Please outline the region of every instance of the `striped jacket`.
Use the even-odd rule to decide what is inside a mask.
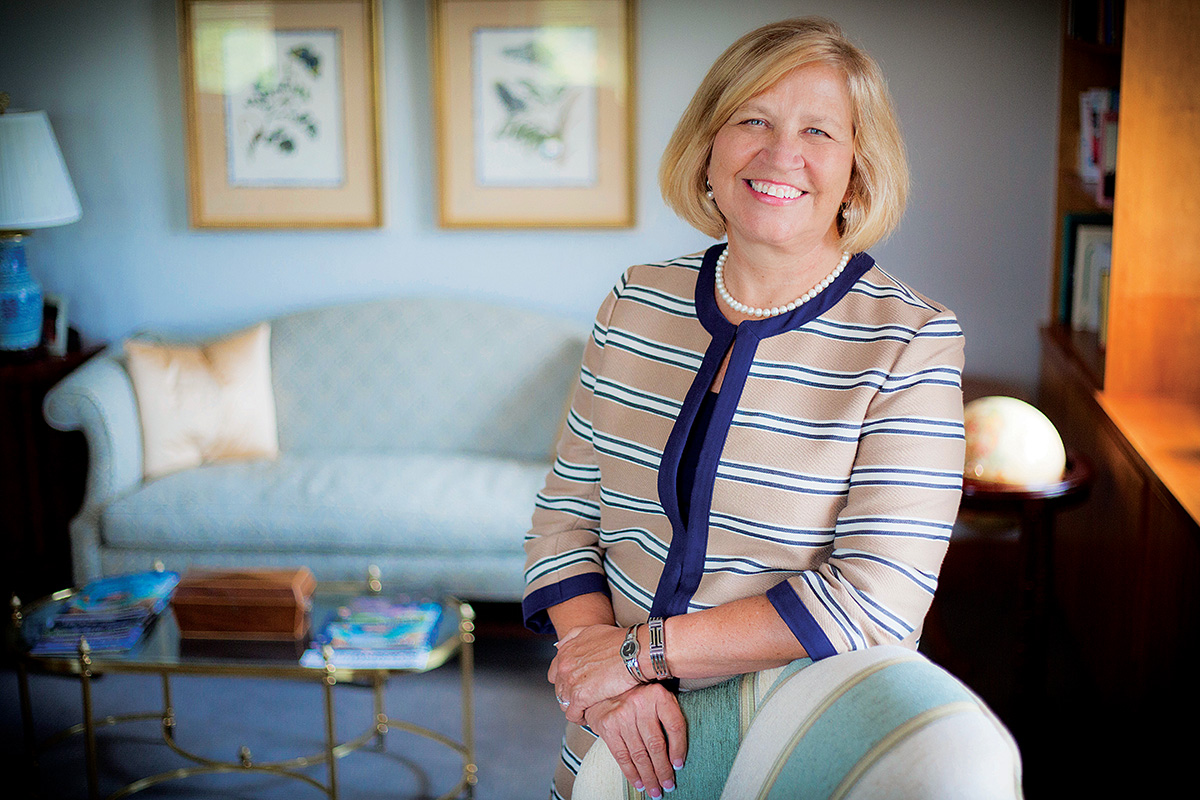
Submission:
[[[525,619],[533,630],[553,632],[545,609],[577,595],[597,591],[610,593],[619,625],[693,611],[764,593],[813,659],[875,644],[899,642],[914,647],[931,601],[959,502],[964,454],[961,381],[964,338],[953,314],[882,271],[867,254],[856,254],[838,279],[808,303],[785,315],[733,325],[723,317],[713,295],[713,268],[723,243],[698,254],[627,270],[600,308],[552,471],[539,495],[527,539]],[[702,448],[687,520],[681,519],[675,483],[680,457],[701,400],[729,348],[730,360]]]

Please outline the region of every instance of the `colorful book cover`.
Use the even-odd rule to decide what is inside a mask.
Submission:
[[[87,584],[67,602],[63,613],[68,618],[79,616],[94,619],[100,619],[146,613],[157,614],[165,608],[180,577],[177,572],[151,571],[102,578]]]
[[[443,609],[436,603],[399,603],[382,598],[362,597],[339,609],[323,627],[301,659],[304,666],[324,666],[323,647],[330,646],[333,650],[333,663],[337,666],[368,668],[422,668],[433,645]]]
[[[136,644],[167,604],[180,576],[176,572],[152,571],[103,578],[85,585],[65,603],[62,609],[38,638],[31,651],[35,655],[72,655],[77,653],[80,639],[85,638],[91,651],[97,653],[126,651]]]

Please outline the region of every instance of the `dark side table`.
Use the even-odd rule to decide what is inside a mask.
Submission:
[[[1082,454],[1068,451],[1065,472],[1058,482],[1032,487],[984,482],[964,477],[961,507],[965,509],[1008,516],[1018,520],[1021,571],[1020,606],[1022,640],[1018,645],[1018,677],[1021,694],[1016,710],[1019,726],[1028,727],[1045,699],[1049,654],[1054,525],[1058,513],[1084,503],[1090,491],[1093,477],[1093,464]]]
[[[16,354],[0,353],[0,489],[0,544],[6,556],[0,560],[0,596],[39,597],[72,582],[68,524],[81,505],[86,478],[87,452],[82,433],[54,431],[43,419],[42,399],[56,383],[99,351],[99,347],[81,348],[76,337],[72,337],[71,345],[64,356],[51,356],[42,349]]]

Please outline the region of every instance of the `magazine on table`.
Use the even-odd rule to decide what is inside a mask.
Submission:
[[[331,660],[334,666],[347,668],[420,669],[425,667],[435,638],[442,612],[440,604],[429,602],[399,602],[378,597],[360,597],[339,608],[323,626],[301,658],[301,665],[311,667],[324,667],[324,648],[329,647],[332,653]]]
[[[151,571],[106,577],[90,582],[69,598],[35,643],[31,651],[35,655],[72,655],[77,653],[81,637],[85,639],[93,653],[118,652],[130,649],[140,640],[150,625],[165,608],[180,577],[177,572]]]

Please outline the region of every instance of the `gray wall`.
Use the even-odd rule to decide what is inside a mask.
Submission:
[[[886,269],[958,312],[967,335],[968,371],[1027,390],[1037,381],[1037,327],[1048,307],[1058,48],[1058,4],[1052,1],[762,0],[640,0],[638,25],[638,222],[625,231],[443,231],[433,222],[436,197],[425,0],[383,0],[386,224],[379,231],[191,231],[187,225],[185,156],[174,0],[0,0],[0,88],[11,93],[15,107],[48,111],[85,210],[80,223],[36,232],[28,241],[29,268],[48,290],[67,295],[73,323],[89,341],[111,341],[141,328],[163,327],[184,331],[225,329],[291,310],[337,301],[412,293],[482,297],[550,311],[586,324],[616,276],[628,264],[693,252],[711,243],[661,206],[655,179],[658,158],[682,109],[715,56],[737,36],[760,23],[811,12],[834,18],[881,62],[898,105],[914,175],[913,199],[899,233],[872,252]]]

